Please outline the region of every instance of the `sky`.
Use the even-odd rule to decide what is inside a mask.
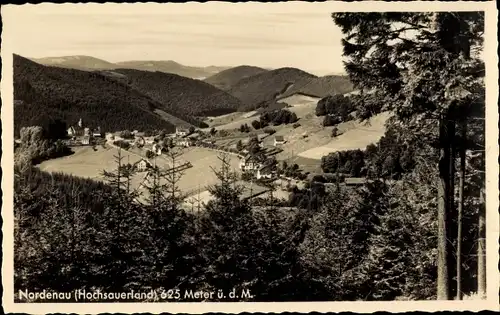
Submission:
[[[320,75],[331,73],[343,73],[341,38],[342,34],[331,18],[332,9],[318,3],[301,3],[300,7],[293,3],[223,3],[217,3],[147,4],[72,4],[56,5],[52,4],[9,6],[2,9],[5,29],[12,33],[12,51],[23,56],[33,58],[75,55],[87,55],[113,62],[132,60],[173,60],[189,66],[236,66],[242,64],[273,68],[289,66],[299,68]]]

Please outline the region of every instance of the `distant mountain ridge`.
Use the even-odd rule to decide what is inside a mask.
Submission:
[[[103,70],[112,70],[122,68],[126,68],[147,71],[158,71],[171,73],[195,79],[203,80],[208,77],[231,67],[218,66],[196,67],[186,66],[171,60],[143,61],[126,61],[113,63],[105,60],[89,56],[78,55],[76,56],[46,57],[42,58],[27,58],[33,61],[44,65],[65,68],[69,68],[88,71]]]

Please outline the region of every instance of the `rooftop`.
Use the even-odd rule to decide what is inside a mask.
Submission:
[[[359,185],[363,184],[367,182],[366,178],[358,177],[352,177],[350,178],[345,178],[344,182],[346,183],[344,184]]]

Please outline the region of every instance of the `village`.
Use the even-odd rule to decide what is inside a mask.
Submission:
[[[67,130],[68,138],[64,140],[67,145],[75,150],[92,147],[94,152],[98,154],[99,147],[121,149],[133,157],[133,166],[137,173],[141,174],[140,179],[136,181],[136,186],[140,188],[146,186],[152,169],[157,165],[162,165],[166,171],[188,173],[186,183],[182,188],[187,203],[193,203],[193,199],[200,198],[200,194],[205,195],[204,202],[211,200],[207,190],[213,184],[213,180],[203,180],[197,177],[201,170],[205,171],[218,168],[218,160],[212,158],[224,154],[228,154],[232,160],[233,171],[238,174],[241,185],[247,188],[242,198],[250,198],[265,197],[272,189],[273,198],[288,200],[290,193],[294,189],[302,189],[312,182],[317,174],[305,172],[296,164],[288,165],[286,160],[277,159],[277,155],[283,151],[282,147],[287,141],[286,136],[259,132],[243,133],[236,130],[225,130],[219,131],[214,128],[207,130],[202,130],[187,126],[176,126],[175,132],[169,133],[162,131],[154,133],[149,133],[136,130],[132,131],[103,132],[99,126],[93,127],[87,124],[80,119],[77,124],[70,126]],[[363,185],[367,180],[363,178],[353,178],[342,176],[340,185],[353,186]],[[168,152],[173,150],[182,153],[175,165],[168,161]],[[330,183],[325,183],[326,188],[333,185]],[[210,155],[210,161],[206,159]]]

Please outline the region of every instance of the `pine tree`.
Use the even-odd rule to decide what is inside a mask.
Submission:
[[[186,213],[181,207],[181,203],[184,198],[179,189],[179,182],[184,173],[178,168],[182,165],[182,150],[170,150],[164,155],[168,162],[169,167],[165,169],[158,166],[155,159],[153,167],[149,170],[145,187],[148,193],[147,204],[143,215],[144,223],[145,242],[142,246],[148,252],[142,259],[143,270],[145,277],[144,281],[151,287],[161,290],[178,289],[182,291],[188,288],[192,288],[194,279],[192,279],[196,259],[194,239],[194,218]]]
[[[437,200],[435,196],[437,176],[432,176],[432,159],[426,158],[421,160],[414,172],[404,175],[402,180],[394,183],[388,182],[382,198],[377,202],[378,207],[383,207],[384,211],[377,211],[375,229],[369,236],[367,254],[361,265],[360,278],[365,287],[370,287],[370,292],[366,298],[370,300],[421,299],[435,298],[435,274],[434,261],[436,257],[436,240],[435,236],[437,228],[435,220]]]
[[[344,55],[349,58],[346,64],[346,69],[355,86],[361,90],[359,114],[367,118],[377,113],[373,109],[393,110],[399,120],[405,121],[408,125],[419,126],[418,130],[427,131],[421,126],[429,120],[439,121],[439,128],[436,147],[440,152],[439,172],[441,180],[439,186],[438,223],[438,280],[437,285],[438,299],[450,299],[452,295],[452,246],[450,240],[455,232],[450,219],[455,215],[453,199],[453,165],[456,122],[478,104],[485,101],[481,92],[484,88],[481,78],[484,74],[484,66],[477,53],[482,49],[482,37],[484,29],[484,16],[481,12],[397,13],[334,13],[333,18],[346,37],[343,39]],[[376,104],[385,104],[382,108]]]
[[[207,203],[200,219],[200,245],[205,264],[202,281],[208,288],[219,289],[227,293],[234,288],[240,292],[244,288],[249,288],[257,281],[255,271],[257,267],[256,260],[255,243],[259,241],[255,236],[256,226],[248,202],[242,198],[243,188],[237,184],[237,174],[232,171],[229,158],[226,153],[218,157],[222,164],[220,169],[212,169],[219,180],[218,184],[208,189],[214,198]]]

